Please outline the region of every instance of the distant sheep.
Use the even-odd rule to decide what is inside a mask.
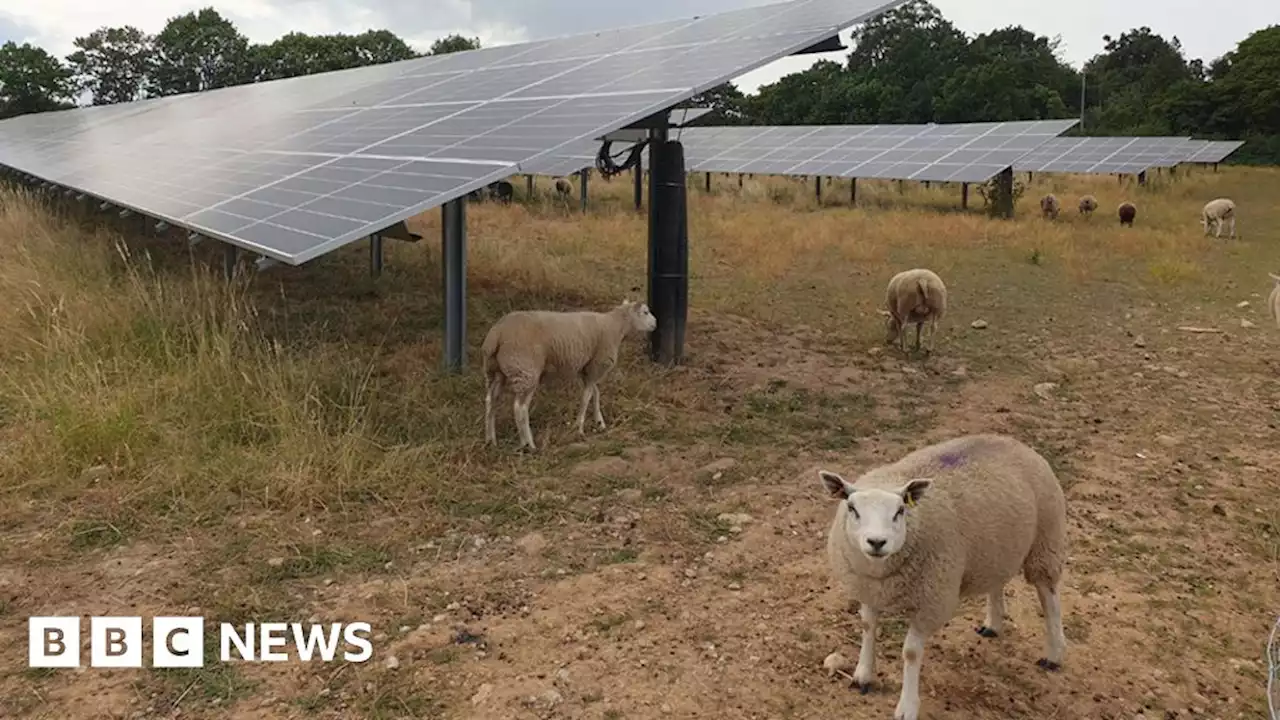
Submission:
[[[557,178],[555,182],[555,189],[558,194],[566,198],[570,196],[572,189],[571,183],[566,178]]]
[[[532,398],[543,377],[549,374],[572,374],[583,383],[583,396],[576,424],[578,434],[583,435],[588,402],[594,401],[595,420],[601,430],[606,427],[600,408],[599,382],[616,363],[621,341],[631,334],[652,332],[658,323],[645,303],[626,300],[608,312],[513,311],[504,316],[491,327],[482,343],[483,371],[486,378],[485,419],[486,443],[496,444],[494,404],[505,387],[514,394],[513,412],[523,447],[536,450],[529,422],[529,409]]]
[[[936,273],[924,268],[916,268],[898,273],[887,284],[885,299],[885,309],[878,311],[886,317],[885,343],[890,344],[897,340],[900,350],[906,352],[905,337],[907,325],[913,322],[916,326],[915,350],[921,349],[921,331],[925,322],[930,323],[927,338],[927,351],[932,352],[937,324],[945,314],[947,306],[947,291],[944,283]]]
[[[1267,302],[1269,314],[1275,320],[1278,329],[1280,327],[1280,277],[1274,274],[1268,273],[1273,282],[1273,287]]]
[[[1118,213],[1121,226],[1122,225],[1132,226],[1136,215],[1136,206],[1130,202],[1124,202],[1118,206]]]
[[[1078,206],[1079,213],[1084,215],[1089,216],[1098,208],[1098,202],[1093,195],[1085,195],[1080,198]]]
[[[1203,207],[1201,220],[1205,236],[1209,234],[1210,225],[1215,226],[1215,238],[1220,238],[1222,226],[1225,222],[1229,227],[1229,238],[1235,238],[1235,223],[1236,215],[1234,202],[1227,198],[1217,198],[1209,202]]]
[[[1051,193],[1041,198],[1040,205],[1042,212],[1042,216],[1049,219],[1056,219],[1060,210],[1060,205],[1055,195]]]
[[[488,187],[489,195],[491,199],[497,200],[505,204],[509,204],[512,200],[514,195],[514,188],[510,182],[503,180],[490,184]]]
[[[1011,437],[987,434],[959,437],[914,451],[895,462],[869,470],[851,483],[835,472],[818,470],[826,490],[839,501],[828,535],[827,556],[831,573],[850,599],[859,603],[863,629],[859,657],[851,680],[865,694],[876,676],[876,630],[882,614],[905,613],[908,627],[902,651],[904,663],[901,691],[894,719],[917,720],[920,711],[919,682],[926,641],[952,619],[964,597],[987,596],[986,620],[976,632],[990,639],[1001,634],[1004,616],[1004,586],[1019,572],[1036,589],[1043,612],[1047,653],[1036,664],[1053,672],[1063,666],[1066,644],[1061,619],[1060,584],[1067,555],[1065,496],[1048,462],[1033,449]]]

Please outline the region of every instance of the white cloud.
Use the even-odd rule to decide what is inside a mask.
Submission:
[[[654,0],[625,4],[614,0],[434,0],[426,5],[415,0],[102,0],[9,0],[0,11],[0,40],[31,41],[62,57],[73,51],[72,40],[105,25],[133,25],[151,33],[159,32],[170,17],[212,5],[254,42],[268,42],[288,32],[323,33],[389,29],[424,51],[436,38],[453,33],[479,37],[485,46],[664,20],[763,4],[768,0]],[[1116,35],[1144,24],[1167,38],[1178,36],[1188,56],[1209,61],[1228,51],[1251,32],[1276,21],[1275,0],[1231,0],[1231,12],[1214,14],[1211,23],[1204,20],[1206,0],[1077,0],[1069,6],[1035,3],[1024,0],[933,0],[945,16],[970,35],[1016,24],[1042,35],[1062,37],[1064,58],[1076,67],[1103,48],[1102,34]],[[787,58],[738,79],[744,92],[808,66],[821,57],[841,61],[845,53]]]

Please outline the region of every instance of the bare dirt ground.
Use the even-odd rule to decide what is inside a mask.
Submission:
[[[693,249],[688,363],[670,370],[651,365],[634,339],[601,397],[610,429],[579,440],[568,427],[578,394],[561,384],[545,388],[532,408],[539,455],[517,456],[509,405],[499,417],[500,449],[483,448],[478,350],[485,326],[513,305],[604,307],[643,282],[643,222],[620,208],[627,188],[604,186],[597,216],[484,207],[473,214],[471,370],[464,378],[438,377],[438,266],[419,245],[392,248],[382,289],[361,278],[361,249],[259,280],[246,302],[275,351],[219,364],[219,352],[172,340],[175,329],[136,331],[148,303],[80,324],[77,356],[98,358],[101,377],[15,349],[8,356],[0,424],[4,508],[0,553],[0,716],[41,718],[741,718],[891,718],[900,687],[902,622],[882,626],[876,691],[864,696],[822,671],[828,652],[856,657],[860,630],[826,573],[824,543],[833,508],[814,471],[822,466],[853,474],[927,443],[970,432],[1007,432],[1035,446],[1057,469],[1068,499],[1071,553],[1063,596],[1069,655],[1062,673],[1040,671],[1043,631],[1034,591],[1017,578],[1007,588],[1008,631],[995,641],[977,636],[983,605],[975,598],[927,647],[921,686],[924,718],[1264,718],[1265,642],[1280,600],[1280,491],[1276,491],[1279,331],[1264,307],[1280,224],[1276,172],[1233,170],[1139,191],[1139,227],[1113,228],[1120,190],[1111,177],[1033,186],[1014,223],[893,203],[946,206],[938,191],[865,196],[885,206],[851,211],[690,192]],[[211,621],[371,621],[375,655],[368,663],[207,664],[202,670],[34,670],[26,668],[26,618],[54,614],[201,614]],[[932,358],[906,357],[883,345],[875,309],[891,272],[919,264],[937,269],[950,284],[953,302]],[[1241,241],[1202,239],[1195,219],[1201,203],[1221,193],[1242,204]],[[1098,217],[1043,223],[1032,208],[1050,186],[1069,208],[1080,191],[1104,198]],[[98,302],[93,277],[28,263],[47,287],[62,272],[69,312]],[[125,327],[174,351],[114,350],[93,328]],[[46,344],[56,322],[28,308],[3,326]],[[45,224],[10,212],[4,232]],[[250,415],[266,440],[232,423]],[[125,373],[147,357],[150,378]],[[417,226],[430,239],[439,232],[431,217]],[[589,247],[618,241],[585,261]],[[162,297],[150,284],[137,298]]]

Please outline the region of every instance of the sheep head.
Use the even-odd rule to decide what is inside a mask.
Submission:
[[[617,309],[627,318],[629,330],[633,332],[646,333],[654,331],[657,326],[657,321],[646,303],[624,299]]]
[[[886,333],[884,343],[891,344],[897,340],[901,331],[901,322],[891,312],[882,309],[877,311],[885,318],[885,325]]]
[[[907,515],[925,496],[933,481],[928,478],[911,479],[895,490],[875,488],[859,488],[849,483],[837,473],[819,469],[820,476],[830,496],[841,499],[847,507],[843,531],[850,545],[858,548],[869,560],[876,561],[890,557],[905,545],[907,537]]]

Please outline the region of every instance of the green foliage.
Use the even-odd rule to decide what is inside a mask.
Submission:
[[[58,59],[40,48],[27,44],[20,45],[10,41],[0,45],[0,119],[27,113],[56,110],[71,106],[75,95],[75,85],[72,72],[60,63]]]
[[[256,45],[251,48],[249,62],[254,80],[261,81],[278,79],[411,59],[418,56],[406,42],[386,30],[366,32],[360,35],[333,34],[329,35],[308,35],[301,33],[290,33],[267,45]]]
[[[163,96],[214,89],[240,84],[252,78],[248,39],[213,8],[209,7],[172,18],[154,40],[156,60],[154,71],[148,79],[148,93],[154,96]]]
[[[141,98],[145,81],[151,72],[154,61],[153,38],[131,25],[117,28],[102,27],[84,37],[75,38],[74,45],[79,49],[66,58],[80,86],[92,93],[92,104],[99,105],[131,101]]]
[[[479,38],[467,38],[458,34],[454,34],[436,40],[432,45],[429,51],[428,55],[438,55],[462,51],[480,49],[481,46]]]

